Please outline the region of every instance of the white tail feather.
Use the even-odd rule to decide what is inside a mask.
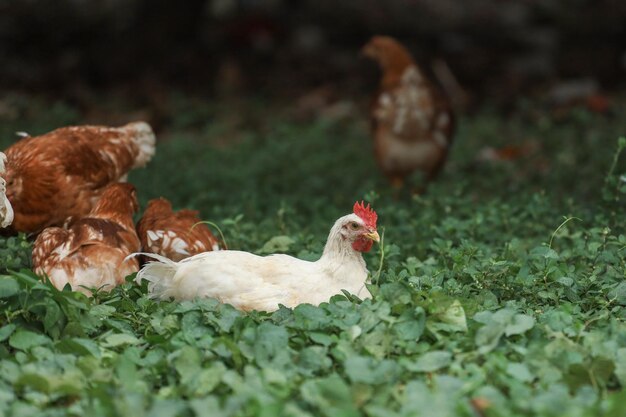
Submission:
[[[0,228],[4,228],[8,226],[13,222],[14,214],[13,209],[11,204],[6,196],[6,183],[4,179],[0,177]],[[0,152],[0,175],[4,174],[5,170],[6,156],[4,153]]]
[[[144,122],[134,122],[126,125],[122,128],[132,132],[131,137],[132,141],[139,147],[139,153],[136,158],[133,168],[139,168],[144,166],[151,160],[155,153],[155,145],[156,139],[152,129],[148,123]]]
[[[163,256],[151,253],[135,253],[126,258],[142,255],[152,258],[159,262],[150,262],[143,266],[137,274],[135,281],[138,285],[143,280],[149,281],[148,291],[151,298],[166,299],[172,296],[173,289],[174,277],[178,269],[178,263],[171,260]]]

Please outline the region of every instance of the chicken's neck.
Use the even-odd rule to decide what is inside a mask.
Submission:
[[[367,276],[367,270],[365,262],[360,252],[353,249],[351,242],[345,239],[341,234],[341,222],[337,221],[331,230],[321,258],[317,262],[322,265],[339,280],[346,282],[363,283]]]
[[[409,54],[399,50],[397,53],[392,54],[384,60],[381,64],[383,71],[383,76],[381,80],[381,87],[384,89],[389,89],[397,87],[400,83],[405,71],[410,67],[416,67],[415,63]]]

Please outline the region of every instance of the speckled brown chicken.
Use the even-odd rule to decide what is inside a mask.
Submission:
[[[198,215],[198,211],[184,209],[177,212],[173,211],[171,203],[163,198],[150,200],[143,216],[137,224],[137,230],[142,246],[142,252],[153,253],[169,258],[174,261],[179,261],[190,256],[209,251],[219,250],[220,246],[217,239],[205,224],[196,224],[201,221]]]
[[[155,137],[149,125],[143,122],[136,122],[117,128],[98,126],[81,126],[61,128],[37,137],[27,137],[6,148],[6,162],[3,173],[0,165],[0,174],[6,181],[6,190],[3,194],[0,183],[0,227],[9,227],[14,231],[36,233],[49,226],[60,226],[70,217],[79,218],[87,214],[98,200],[104,188],[109,184],[124,180],[129,170],[146,165],[155,153]]]
[[[385,36],[374,36],[362,49],[363,54],[377,61],[382,69],[382,77],[379,90],[374,101],[371,115],[376,159],[382,171],[396,187],[401,187],[406,177],[415,171],[421,171],[424,176],[424,187],[433,180],[444,164],[452,141],[454,122],[449,102],[437,86],[427,79],[406,48],[393,38]]]
[[[37,238],[34,244],[32,256],[34,271],[41,275],[47,275],[56,288],[61,289],[69,282],[73,290],[80,291],[89,295],[92,288],[108,290],[124,282],[126,276],[138,271],[139,264],[136,258],[125,258],[140,250],[140,242],[134,226],[133,215],[139,208],[134,186],[126,183],[109,184],[104,190],[101,197],[92,210],[87,216],[72,222],[65,228],[54,227],[46,228]]]

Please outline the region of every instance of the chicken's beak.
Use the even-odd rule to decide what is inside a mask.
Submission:
[[[374,232],[365,233],[363,236],[373,241],[378,242],[380,241],[380,237],[377,231],[372,231]]]

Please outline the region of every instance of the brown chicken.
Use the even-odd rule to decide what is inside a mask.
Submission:
[[[38,232],[49,226],[60,226],[70,217],[80,218],[88,214],[108,184],[124,181],[129,170],[146,165],[155,153],[155,137],[149,125],[143,122],[136,122],[117,128],[98,126],[82,126],[61,128],[38,137],[27,137],[15,143],[6,150],[6,165],[3,174],[0,162],[0,173],[6,181],[6,195],[2,191],[2,185],[0,180],[0,228],[9,226],[13,231],[26,232]]]
[[[46,274],[56,288],[61,289],[69,282],[73,290],[80,291],[89,295],[92,288],[108,290],[124,282],[126,276],[138,271],[139,264],[136,258],[125,259],[128,255],[140,251],[140,242],[134,227],[133,214],[137,212],[139,207],[134,186],[126,183],[109,184],[102,193],[101,197],[92,210],[87,216],[72,222],[65,228],[54,227],[46,228],[37,238],[34,244],[32,256],[34,271],[41,275]]]
[[[371,117],[373,124],[374,148],[377,161],[381,169],[395,187],[401,187],[406,177],[416,170],[422,171],[424,178],[424,187],[433,180],[445,162],[452,139],[454,127],[453,115],[448,100],[436,86],[426,78],[413,59],[408,50],[393,38],[384,36],[375,36],[361,49],[364,55],[377,61],[382,69],[382,77],[379,91],[375,97]]]
[[[142,251],[149,253],[154,253],[168,258],[174,261],[179,261],[190,256],[209,251],[219,250],[220,246],[217,239],[205,224],[196,224],[200,221],[197,211],[183,209],[174,213],[170,202],[163,198],[150,200],[143,216],[137,224],[137,230],[142,246]]]

